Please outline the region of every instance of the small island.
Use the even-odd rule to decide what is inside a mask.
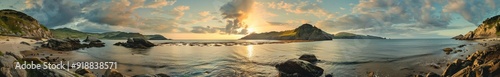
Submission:
[[[385,39],[387,38],[377,36],[367,35],[361,35],[352,33],[344,32],[340,32],[336,34],[335,35],[333,39]]]

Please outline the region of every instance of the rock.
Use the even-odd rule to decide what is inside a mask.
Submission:
[[[81,75],[83,75],[88,74],[86,73],[92,74],[92,71],[91,71],[87,69],[78,69],[74,72]]]
[[[161,74],[156,74],[157,77],[170,77],[170,76],[166,74],[160,73]]]
[[[128,41],[124,43],[122,42],[115,43],[114,45],[127,47],[128,48],[148,48],[156,46],[156,45],[142,38],[130,38],[126,40]]]
[[[455,61],[455,62],[449,65],[443,73],[442,75],[446,77],[446,76],[450,76],[454,74],[459,71],[460,71],[461,68],[462,70],[462,60],[458,59],[456,60]]]
[[[313,63],[317,61],[318,61],[318,60],[314,54],[304,54],[298,58],[301,60],[303,60]]]
[[[441,76],[435,73],[431,72],[430,72],[426,74],[426,77],[441,77]]]
[[[448,52],[446,53],[453,51],[453,49],[451,48],[444,48],[443,51]]]
[[[104,75],[104,77],[125,77],[125,75],[124,75],[116,70],[117,69],[110,69],[106,70],[106,71]]]
[[[98,76],[94,76],[96,75],[91,73],[87,73],[82,76],[87,77],[96,77]]]
[[[19,43],[22,44],[30,46],[30,44],[26,42],[23,41]]]
[[[27,73],[26,70],[19,69],[15,69],[15,66],[13,62],[18,60],[15,58],[17,57],[13,56],[14,55],[12,53],[8,52],[7,53],[4,55],[0,55],[0,77],[27,77]],[[12,54],[13,55],[10,55],[6,54],[8,53]]]
[[[461,45],[459,45],[458,48],[461,48],[467,45],[465,44]]]
[[[329,74],[325,75],[325,77],[333,77],[333,75],[332,74]]]
[[[69,38],[64,40],[56,39],[49,39],[47,43],[47,44],[42,45],[42,47],[50,48],[54,50],[65,51],[75,50],[81,48],[82,46],[83,45],[79,43],[81,42],[77,39],[69,39]]]
[[[30,63],[33,62],[35,64],[40,64],[44,62],[45,61],[43,61],[38,58],[35,58],[32,57],[28,58],[23,58],[22,61],[26,61],[26,63]]]
[[[453,39],[459,40],[462,39],[464,37],[461,33],[460,35],[458,35],[454,37],[451,38]]]
[[[83,40],[83,42],[102,42],[102,41],[94,37],[87,36],[86,39]]]
[[[131,77],[156,77],[154,75],[146,74],[141,74],[139,75],[135,75]]]
[[[105,45],[106,44],[98,41],[91,41],[88,45],[88,47],[104,47]]]
[[[368,72],[367,75],[368,73],[368,77],[376,77],[374,72]]]
[[[282,77],[318,77],[322,75],[324,70],[323,69],[308,62],[303,60],[295,59],[291,59],[279,64],[275,66],[278,70],[279,72],[279,76]]]

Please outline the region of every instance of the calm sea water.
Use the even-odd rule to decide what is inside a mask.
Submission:
[[[322,61],[316,64],[325,70],[325,74],[331,73],[337,76],[359,76],[356,70],[360,64],[376,62],[391,62],[403,59],[416,58],[431,56],[443,56],[444,54],[441,49],[447,47],[455,47],[462,44],[468,44],[473,42],[445,39],[392,39],[388,40],[376,39],[335,39],[330,41],[301,42],[282,44],[268,44],[260,45],[238,46],[205,47],[193,46],[158,46],[148,49],[132,49],[111,45],[117,42],[122,42],[126,40],[104,40],[106,47],[98,48],[92,48],[76,51],[80,54],[76,61],[115,61],[119,63],[118,70],[126,73],[130,75],[143,74],[149,74],[164,73],[175,76],[277,76],[278,71],[273,66],[289,59],[297,58],[302,54],[310,53],[315,55]],[[243,41],[241,40],[224,40],[214,41],[204,40],[200,41],[192,40],[170,40],[166,41],[152,41],[153,43],[172,42],[226,42]],[[258,40],[262,42],[267,40]]]

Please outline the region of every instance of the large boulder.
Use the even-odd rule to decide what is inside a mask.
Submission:
[[[82,46],[83,45],[79,43],[81,42],[77,39],[72,39],[68,38],[64,40],[58,39],[50,39],[46,42],[48,43],[41,46],[43,47],[50,48],[54,50],[65,51],[75,50],[81,48]]]
[[[279,72],[279,76],[282,77],[318,77],[322,75],[324,70],[321,68],[312,64],[309,62],[303,60],[295,59],[291,59],[287,61],[279,64],[275,66],[278,70]]]
[[[119,42],[114,44],[114,45],[127,47],[128,48],[148,48],[156,46],[156,45],[142,38],[130,38],[125,42]]]
[[[26,70],[20,69],[15,69],[15,66],[13,62],[17,61],[16,57],[12,55],[0,55],[0,77],[26,77],[27,75],[27,74]],[[1,51],[0,53],[2,53]]]
[[[114,69],[109,69],[105,71],[104,77],[126,77],[126,76]]]
[[[299,59],[302,60],[303,60],[313,63],[317,61],[319,61],[314,54],[304,54],[300,56]]]

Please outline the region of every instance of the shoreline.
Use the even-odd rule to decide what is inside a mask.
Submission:
[[[359,74],[355,76],[368,76],[372,73],[372,76],[416,76],[414,75],[424,76],[430,72],[439,74],[440,76],[448,68],[447,64],[448,65],[457,59],[462,59],[467,58],[467,55],[471,55],[479,52],[475,52],[483,49],[488,46],[496,44],[500,44],[500,42],[489,43],[493,40],[497,40],[500,38],[494,39],[488,39],[474,40],[474,44],[468,44],[464,47],[456,47],[458,46],[450,47],[459,50],[463,50],[463,52],[459,52],[453,53],[447,55],[435,54],[432,56],[427,55],[419,56],[415,58],[404,59],[386,63],[380,62],[376,62],[363,64],[359,64],[359,68],[355,69]],[[75,54],[82,54],[75,51],[58,51],[47,48],[38,48],[35,46],[40,46],[40,41],[18,37],[0,36],[0,46],[8,48],[0,48],[1,53],[12,52],[16,54],[20,54],[24,57],[27,58],[31,57],[42,58],[48,55],[54,56],[50,58],[55,58],[60,57],[59,61],[63,59],[66,61],[75,61]],[[136,73],[130,74],[126,72],[131,69],[135,71],[141,71],[136,69],[135,70],[132,68],[141,68],[139,67],[128,67],[124,69],[117,69],[118,71],[123,73],[123,75],[133,76],[138,75],[144,75]],[[106,70],[88,70],[99,76],[105,74]],[[404,64],[407,62],[412,62],[415,61],[419,62],[409,65]],[[19,43],[24,41],[31,45],[20,44]],[[74,72],[77,70],[72,68],[70,72]],[[325,72],[324,75],[330,74],[329,72]],[[37,53],[44,55],[33,55]],[[9,39],[9,42],[4,40]],[[80,61],[85,59],[79,59]],[[438,53],[443,53],[442,51]],[[433,60],[435,58],[439,59]],[[11,46],[13,47],[6,47]],[[438,49],[436,50],[442,50]],[[143,72],[149,74],[149,73]]]

